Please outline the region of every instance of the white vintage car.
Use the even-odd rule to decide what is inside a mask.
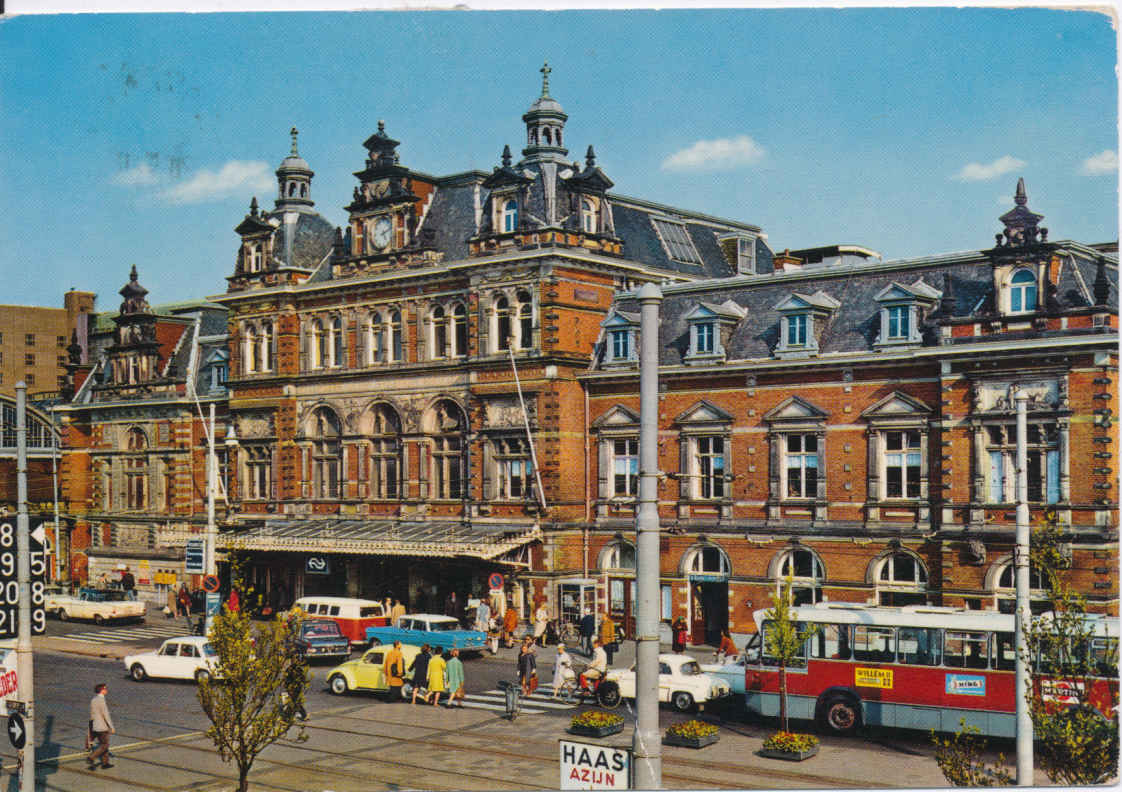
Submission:
[[[55,615],[62,621],[73,619],[91,620],[100,625],[112,621],[123,621],[127,620],[144,621],[146,609],[145,603],[129,596],[125,591],[110,589],[80,588],[78,595],[48,594],[45,600],[44,607],[47,613]]]
[[[685,654],[659,654],[659,701],[672,704],[677,711],[688,711],[696,705],[703,709],[705,703],[731,697],[731,688],[727,682],[703,673],[698,663],[692,656]],[[621,697],[635,698],[635,665],[626,670],[609,670],[606,679],[615,681],[619,686]]]
[[[130,677],[134,680],[140,682],[150,677],[201,681],[217,675],[216,670],[218,662],[217,654],[208,642],[208,638],[197,636],[185,636],[166,640],[157,651],[125,656],[124,663]]]

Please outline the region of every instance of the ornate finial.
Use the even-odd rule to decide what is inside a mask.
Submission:
[[[509,168],[511,164],[512,156],[509,145],[505,145],[501,156],[503,168]]]
[[[595,166],[595,153],[592,145],[589,145],[586,155],[586,169],[591,168]]]
[[[299,133],[296,127],[292,127],[290,130],[290,134],[292,139],[291,152],[290,152],[292,156],[298,156],[298,152],[297,139]]]
[[[253,218],[258,216],[259,207],[258,202],[256,196],[253,196],[250,206],[250,214]]]
[[[546,61],[540,70],[543,76],[542,97],[549,97],[549,75],[552,71],[547,62]]]
[[[1018,181],[1014,200],[1016,205],[1021,206],[1025,206],[1027,203],[1027,198],[1023,176]]]
[[[135,263],[131,265],[130,278],[130,282],[136,282],[138,279],[138,275]]]
[[[377,130],[378,134],[384,136],[385,132],[385,123],[383,119],[379,119],[377,123]]]

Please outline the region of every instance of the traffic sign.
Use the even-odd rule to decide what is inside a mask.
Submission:
[[[203,574],[205,571],[205,544],[203,539],[189,539],[186,544],[185,559],[185,572],[188,574]]]
[[[214,575],[206,575],[203,579],[203,588],[205,592],[213,593],[218,591],[220,585],[218,577]]]
[[[500,573],[496,572],[489,575],[488,581],[490,589],[495,590],[503,590],[504,578]]]
[[[26,741],[26,731],[22,717],[17,713],[12,713],[8,719],[7,729],[9,738],[12,745],[16,750],[21,750],[25,747]]]
[[[0,523],[0,638],[16,637],[18,632],[19,597],[17,532],[14,520]],[[31,632],[37,635],[44,633],[46,623],[44,606],[45,602],[44,584],[47,566],[44,544],[46,539],[44,525],[40,521],[29,534],[29,549],[31,601]]]

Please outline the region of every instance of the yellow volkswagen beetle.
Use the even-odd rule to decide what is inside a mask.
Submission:
[[[393,646],[378,646],[365,652],[360,659],[347,661],[329,671],[327,677],[327,683],[331,692],[337,695],[343,695],[351,691],[364,691],[389,692],[383,669],[385,657]],[[402,644],[401,649],[405,667],[407,670],[420,651],[420,647]],[[410,674],[406,671],[406,678],[402,693],[403,697],[412,697],[412,687]]]

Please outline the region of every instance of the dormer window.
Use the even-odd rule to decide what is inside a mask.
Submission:
[[[886,336],[888,340],[904,340],[910,337],[910,307],[905,305],[894,305],[886,308],[887,320],[887,331]]]
[[[605,334],[605,348],[604,361],[606,365],[634,363],[637,358],[637,350],[636,339],[640,318],[638,314],[613,310],[602,324]]]
[[[582,229],[587,233],[595,233],[596,229],[596,211],[592,202],[588,199],[582,199],[581,204],[581,217]]]
[[[504,232],[512,232],[517,229],[518,217],[518,205],[517,201],[513,199],[509,199],[503,204],[502,213],[502,227]]]
[[[780,315],[778,341],[775,351],[776,357],[806,357],[818,354],[818,340],[823,328],[830,317],[840,306],[839,302],[824,292],[819,291],[812,295],[793,293],[773,307]]]
[[[689,325],[690,346],[685,358],[686,362],[709,362],[724,357],[726,353],[726,345],[737,323],[746,316],[746,310],[730,300],[720,305],[700,303],[684,317]]]
[[[708,322],[699,322],[694,324],[692,328],[692,354],[699,355],[713,354],[715,350],[714,339],[714,321]]]
[[[1037,306],[1037,294],[1036,277],[1030,270],[1022,269],[1014,274],[1010,282],[1009,293],[1009,309],[1011,313],[1026,313],[1035,311]]]
[[[756,237],[751,234],[739,231],[718,235],[718,242],[727,261],[734,267],[737,274],[751,275],[756,273]]]
[[[804,313],[790,315],[786,317],[787,332],[787,348],[801,347],[805,347],[807,340],[807,333],[808,315]]]
[[[929,286],[921,279],[909,286],[893,282],[879,292],[875,298],[881,305],[880,332],[875,344],[878,349],[887,346],[918,345],[922,340],[920,329],[921,321],[924,315],[942,296],[942,292]]]
[[[624,329],[617,329],[610,332],[611,344],[611,360],[631,360],[631,331]]]

